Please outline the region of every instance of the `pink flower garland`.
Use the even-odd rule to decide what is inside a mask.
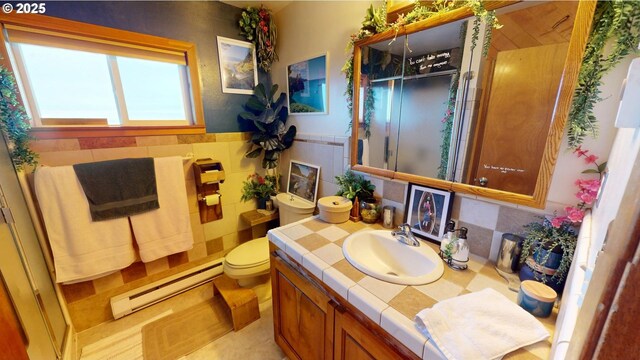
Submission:
[[[606,162],[599,164],[595,161],[599,158],[592,154],[588,154],[590,150],[583,150],[579,145],[574,151],[578,158],[584,157],[587,164],[594,164],[597,169],[589,169],[582,172],[585,173],[597,173],[600,178],[587,180],[581,179],[576,179],[575,184],[579,189],[575,196],[581,201],[575,206],[569,206],[564,209],[567,214],[560,216],[556,216],[551,219],[551,225],[556,228],[560,228],[565,223],[579,223],[584,219],[585,212],[596,199],[601,183],[601,178],[605,168]]]

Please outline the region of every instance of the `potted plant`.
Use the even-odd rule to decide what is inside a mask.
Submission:
[[[242,193],[241,200],[245,202],[255,198],[258,202],[258,209],[265,209],[267,201],[271,196],[276,194],[276,184],[277,180],[276,176],[267,175],[263,177],[256,173],[255,173],[248,176],[246,181],[243,182]]]
[[[272,100],[278,88],[278,85],[273,85],[269,92],[266,90],[264,84],[260,83],[254,89],[254,95],[252,95],[244,106],[246,110],[238,115],[240,118],[253,122],[257,129],[253,134],[250,141],[253,145],[249,151],[244,155],[249,158],[255,158],[259,156],[264,152],[262,163],[263,169],[272,169],[277,167],[279,158],[282,151],[292,146],[296,132],[296,126],[291,126],[287,129],[285,125],[288,115],[288,108],[284,105],[286,102],[286,95],[282,92],[276,101]]]
[[[349,199],[353,202],[357,197],[360,200],[369,200],[374,199],[373,192],[374,194],[375,186],[368,180],[364,179],[364,177],[360,175],[356,175],[353,171],[348,170],[341,176],[336,176],[335,178],[337,182],[338,188],[336,195],[345,197]]]
[[[360,175],[356,175],[353,171],[347,170],[343,176],[335,176],[339,188],[336,195],[342,196],[351,200],[354,204],[353,216],[355,220],[360,216],[364,222],[370,223],[374,223],[378,220],[380,213],[380,207],[377,200],[373,194],[376,187],[371,182]]]
[[[588,150],[582,150],[579,146],[574,152],[579,157],[584,157],[587,163],[595,165],[595,168],[584,170],[583,174],[599,174],[599,179],[577,179],[576,184],[580,190],[575,194],[581,201],[575,206],[565,207],[565,215],[555,215],[551,218],[543,218],[542,223],[536,221],[524,226],[527,230],[524,241],[520,261],[523,265],[520,274],[520,280],[535,280],[546,284],[559,293],[562,291],[566,277],[570,269],[577,242],[577,228],[582,221],[585,213],[595,201],[600,187],[602,174],[606,167],[606,162],[597,164],[597,156],[588,154]]]

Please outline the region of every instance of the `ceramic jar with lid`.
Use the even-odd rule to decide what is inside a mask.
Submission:
[[[342,223],[349,220],[350,211],[353,205],[349,199],[339,196],[329,196],[318,199],[318,204],[320,219],[328,223]]]
[[[557,294],[552,288],[542,283],[530,280],[524,280],[521,284],[517,299],[517,304],[530,313],[535,316],[544,318],[550,316],[553,309]]]

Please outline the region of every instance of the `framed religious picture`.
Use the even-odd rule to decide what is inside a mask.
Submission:
[[[413,184],[409,184],[408,198],[406,203],[405,216],[405,222],[409,224],[413,233],[422,237],[431,239],[440,242],[444,235],[447,221],[450,219],[454,193],[449,191]]]

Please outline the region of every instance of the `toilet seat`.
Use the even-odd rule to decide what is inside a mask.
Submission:
[[[266,237],[262,237],[247,242],[240,245],[227,254],[224,261],[223,270],[229,277],[238,279],[241,278],[255,276],[268,273],[270,268],[269,259],[269,242]]]

